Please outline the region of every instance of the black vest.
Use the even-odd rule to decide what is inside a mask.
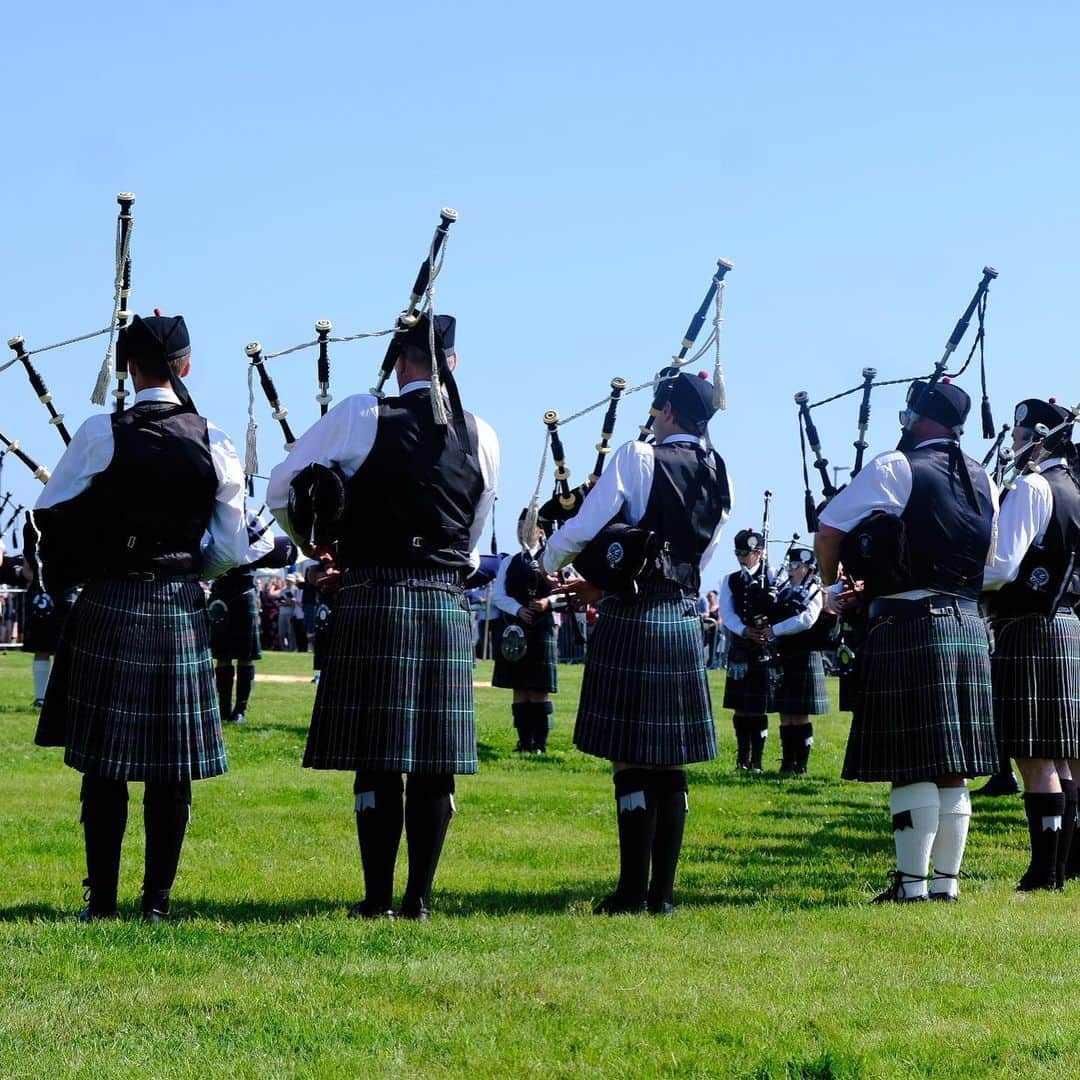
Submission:
[[[1037,612],[1050,616],[1061,604],[1074,605],[1080,594],[1080,490],[1065,466],[1055,466],[1041,474],[1050,487],[1053,500],[1051,515],[1042,544],[1031,546],[1023,558],[1015,581],[988,595],[991,614],[998,616]]]
[[[677,442],[653,445],[654,471],[649,498],[644,514],[636,527],[655,533],[661,544],[660,565],[661,576],[696,594],[700,587],[699,564],[717,526],[731,506],[730,490],[724,461],[715,451],[706,451],[696,442]]]
[[[210,521],[218,483],[210,451],[206,420],[186,407],[164,402],[143,402],[111,417],[114,451],[108,468],[94,477],[86,490],[74,498],[34,515],[41,534],[40,549],[50,591],[74,583],[136,571],[175,574],[197,573],[201,568],[200,541]]]
[[[455,426],[437,427],[432,416],[430,390],[424,389],[384,400],[379,406],[377,434],[372,450],[354,476],[345,482],[346,497],[338,559],[347,568],[368,566],[467,569],[469,565],[470,531],[484,484],[478,460],[478,440],[475,418],[465,413],[470,445],[461,446]]]
[[[730,575],[728,581],[735,613],[745,626],[753,627],[759,618],[776,621],[776,597],[774,584],[763,577],[764,567],[760,563],[758,568],[752,573],[742,569]]]
[[[778,590],[770,622],[772,626],[801,614],[808,608],[811,601],[822,592],[821,580],[812,575],[803,585],[797,586],[789,582]],[[810,628],[797,633],[778,636],[775,643],[778,651],[783,655],[807,652],[823,648],[823,629],[822,624],[824,613],[824,608]]]
[[[526,552],[519,552],[512,557],[507,567],[504,583],[506,593],[520,605],[525,607],[532,600],[549,596],[553,588],[538,563],[542,555],[542,551],[535,556]]]
[[[905,453],[912,472],[912,492],[901,518],[905,527],[910,581],[902,591],[917,589],[944,592],[976,600],[981,592],[986,559],[991,546],[994,515],[989,478],[981,466],[963,454],[955,443],[934,443]],[[966,472],[974,498],[973,506],[961,469]]]

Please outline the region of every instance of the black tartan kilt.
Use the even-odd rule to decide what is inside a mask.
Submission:
[[[65,747],[65,763],[84,773],[118,780],[188,781],[224,774],[227,768],[210,647],[209,620],[202,588],[198,582],[164,579],[151,582],[111,580],[86,584],[70,615],[55,659],[35,739],[37,745]]]
[[[1056,759],[1080,757],[1080,619],[1070,611],[1058,611],[1052,620],[1036,614],[992,620],[995,647],[992,662],[994,710],[998,736],[1008,757]]]
[[[772,701],[773,711],[789,715],[821,715],[830,712],[823,660],[819,651],[780,653],[780,678]]]
[[[227,611],[226,618],[211,624],[211,650],[215,660],[250,662],[260,659],[262,655],[257,593],[255,589],[248,589],[228,597],[219,598],[226,604]]]
[[[652,765],[680,765],[716,758],[716,741],[702,646],[700,618],[694,600],[683,596],[677,587],[666,585],[643,585],[639,596],[608,596],[600,603],[598,619],[591,630],[574,735],[575,745],[585,753],[615,761]]]
[[[477,772],[471,614],[456,571],[377,568],[347,571],[337,593],[303,763],[307,768],[359,771],[377,770],[468,774]]]
[[[929,780],[944,775],[981,776],[998,772],[998,758],[993,719],[989,643],[985,625],[979,615],[950,612],[901,620],[882,618],[873,622],[859,652],[860,682],[842,774],[845,779],[904,783]]]
[[[524,627],[527,647],[525,655],[515,662],[504,659],[500,650],[496,650],[492,680],[493,687],[540,692],[551,694],[557,692],[558,662],[556,639],[556,628],[552,617],[548,615],[542,618],[541,622],[530,627]]]
[[[723,708],[742,714],[753,715],[765,714],[776,711],[775,700],[780,678],[780,671],[776,662],[759,659],[747,645],[745,639],[731,634],[729,645],[723,702]]]
[[[78,588],[63,591],[53,598],[52,607],[46,613],[34,601],[42,595],[39,590],[32,588],[26,592],[25,624],[22,651],[34,654],[41,653],[56,654],[63,628],[79,594]]]

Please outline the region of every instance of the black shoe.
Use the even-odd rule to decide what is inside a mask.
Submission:
[[[141,918],[144,923],[151,924],[156,924],[169,923],[175,920],[167,911],[162,911],[154,909],[142,910]]]
[[[736,764],[736,771],[750,771],[751,767],[749,761],[737,759]]]
[[[647,906],[645,900],[633,901],[627,901],[616,892],[610,894],[594,906],[593,913],[597,915],[609,915],[642,914],[647,912]]]
[[[983,786],[971,791],[971,795],[980,795],[992,797],[1010,796],[1020,794],[1021,789],[1012,771],[1008,773],[1001,773],[991,776]]]
[[[376,906],[370,906],[366,900],[353,905],[348,909],[347,917],[351,919],[364,919],[373,920],[382,919],[393,920],[395,915],[392,909],[382,909]]]
[[[952,903],[957,903],[959,899],[958,895],[954,895],[944,892],[929,892],[929,901]]]
[[[88,907],[81,910],[77,918],[79,922],[84,923],[106,920],[118,920],[120,916],[118,910],[106,911],[98,911]]]
[[[422,902],[416,903],[403,901],[402,905],[398,913],[398,917],[406,920],[424,922],[429,921],[431,916],[430,908]]]
[[[534,753],[534,748],[531,743],[520,739],[514,749],[514,753]]]
[[[903,895],[903,887],[906,882],[925,881],[927,878],[911,875],[897,870],[892,873],[892,883],[889,888],[880,893],[871,900],[870,904],[899,903],[926,902],[929,897],[925,894],[909,897]]]
[[[1051,891],[1055,891],[1065,887],[1058,885],[1055,874],[1037,874],[1029,867],[1028,871],[1023,875],[1016,887],[1016,892]]]
[[[246,712],[243,710],[238,710],[233,713],[231,719],[232,723],[240,725],[246,723]]]
[[[44,698],[36,698],[33,703],[33,707],[39,710],[43,708],[44,704]]]
[[[662,901],[659,905],[649,904],[648,909],[649,914],[656,916],[669,917],[674,915],[676,908],[673,903],[666,901]]]

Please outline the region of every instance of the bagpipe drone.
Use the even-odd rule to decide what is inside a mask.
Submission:
[[[654,378],[630,388],[622,377],[612,378],[607,396],[563,419],[555,410],[547,410],[542,417],[545,428],[544,445],[536,488],[529,504],[524,534],[531,537],[538,519],[550,520],[557,527],[576,515],[589,491],[602,474],[606,458],[611,452],[618,407],[623,398],[650,387],[655,394],[648,416],[639,429],[639,440],[648,441],[653,423],[665,403],[662,388],[665,379],[703,357],[710,348],[714,349],[714,403],[718,409],[726,408],[723,372],[720,356],[720,337],[724,292],[724,279],[733,266],[731,262],[719,258],[704,299],[695,311],[671,364],[662,369]],[[565,425],[606,406],[600,440],[596,446],[597,455],[593,470],[584,483],[572,488],[561,431]],[[549,452],[554,463],[554,489],[552,497],[541,506],[540,493]],[[695,347],[711,307],[714,313],[709,335],[701,347]]]
[[[251,477],[258,473],[254,383],[256,373],[273,418],[281,427],[286,451],[290,450],[296,441],[296,435],[287,417],[289,410],[282,403],[277,389],[267,367],[267,362],[308,349],[317,348],[316,399],[321,415],[326,415],[332,401],[330,345],[386,336],[391,338],[377,374],[377,382],[370,392],[380,400],[384,395],[383,389],[400,353],[402,336],[422,324],[428,328],[429,347],[432,353],[432,406],[436,421],[443,427],[448,422],[439,384],[445,383],[455,421],[464,419],[455,383],[440,355],[440,344],[433,301],[433,288],[444,261],[449,228],[459,218],[456,210],[443,208],[426,255],[414,281],[407,305],[389,329],[357,333],[341,337],[331,337],[332,323],[327,318],[315,322],[315,339],[278,351],[265,353],[261,341],[252,341],[244,348],[248,363],[248,423],[244,471]]]
[[[862,381],[855,386],[811,403],[809,393],[803,389],[794,395],[798,416],[803,475],[806,526],[809,532],[817,532],[819,512],[841,489],[830,474],[830,462],[823,454],[820,433],[812,415],[813,410],[855,394],[860,394],[856,438],[853,443],[856,457],[849,476],[854,477],[863,469],[871,411],[871,396],[874,389],[896,385],[909,384],[908,409],[917,413],[919,401],[944,379],[954,380],[964,375],[978,351],[980,360],[982,434],[985,439],[995,439],[995,427],[987,391],[985,355],[985,319],[990,283],[999,275],[995,269],[984,266],[981,279],[973,296],[961,315],[947,341],[943,354],[929,374],[878,381],[878,369],[869,366],[862,369]],[[950,359],[963,340],[973,318],[977,318],[977,330],[966,360],[956,372],[947,371]],[[808,446],[813,455],[813,466],[820,476],[821,500],[816,499],[812,490],[807,451]],[[997,435],[998,441],[984,463],[988,464],[1009,429],[1006,425]]]
[[[48,424],[56,429],[65,446],[72,441],[62,413],[58,412],[52,394],[41,373],[32,361],[32,357],[108,334],[106,354],[91,397],[91,404],[102,405],[106,404],[106,391],[115,371],[117,385],[114,394],[116,411],[122,411],[127,393],[125,382],[127,377],[126,360],[121,359],[116,348],[117,336],[131,318],[128,304],[131,288],[131,239],[133,224],[132,207],[136,199],[132,193],[124,192],[117,195],[118,211],[114,259],[114,284],[112,312],[109,324],[103,328],[37,348],[28,348],[24,336],[16,335],[7,340],[15,355],[0,367],[0,372],[16,365],[21,365],[34,392],[49,414]],[[50,473],[20,449],[18,441],[0,435],[6,452],[13,452],[42,483],[47,482]]]

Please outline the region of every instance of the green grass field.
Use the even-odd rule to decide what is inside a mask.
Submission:
[[[508,692],[478,689],[481,773],[458,781],[458,806],[436,888],[435,916],[429,924],[353,922],[344,912],[361,894],[349,775],[304,771],[299,766],[314,687],[304,683],[257,685],[247,728],[227,731],[231,773],[196,786],[193,819],[174,895],[175,925],[146,927],[135,919],[142,857],[140,787],[135,785],[121,886],[124,922],[83,926],[75,923],[84,872],[75,773],[62,766],[60,751],[35,749],[28,658],[0,656],[0,853],[0,1077],[543,1076],[725,1076],[749,1078],[1075,1076],[1080,1068],[1080,895],[1017,895],[1012,889],[1025,864],[1026,833],[1019,799],[976,801],[961,904],[871,908],[865,902],[894,864],[884,788],[838,781],[847,717],[821,718],[808,779],[779,781],[775,727],[767,752],[772,771],[756,779],[734,774],[730,715],[718,712],[721,757],[691,773],[691,809],[673,919],[593,917],[589,907],[615,880],[616,848],[612,785],[604,764],[569,748],[581,668],[562,668],[552,755],[526,761],[513,756]],[[308,657],[269,656],[260,673],[307,674]]]

